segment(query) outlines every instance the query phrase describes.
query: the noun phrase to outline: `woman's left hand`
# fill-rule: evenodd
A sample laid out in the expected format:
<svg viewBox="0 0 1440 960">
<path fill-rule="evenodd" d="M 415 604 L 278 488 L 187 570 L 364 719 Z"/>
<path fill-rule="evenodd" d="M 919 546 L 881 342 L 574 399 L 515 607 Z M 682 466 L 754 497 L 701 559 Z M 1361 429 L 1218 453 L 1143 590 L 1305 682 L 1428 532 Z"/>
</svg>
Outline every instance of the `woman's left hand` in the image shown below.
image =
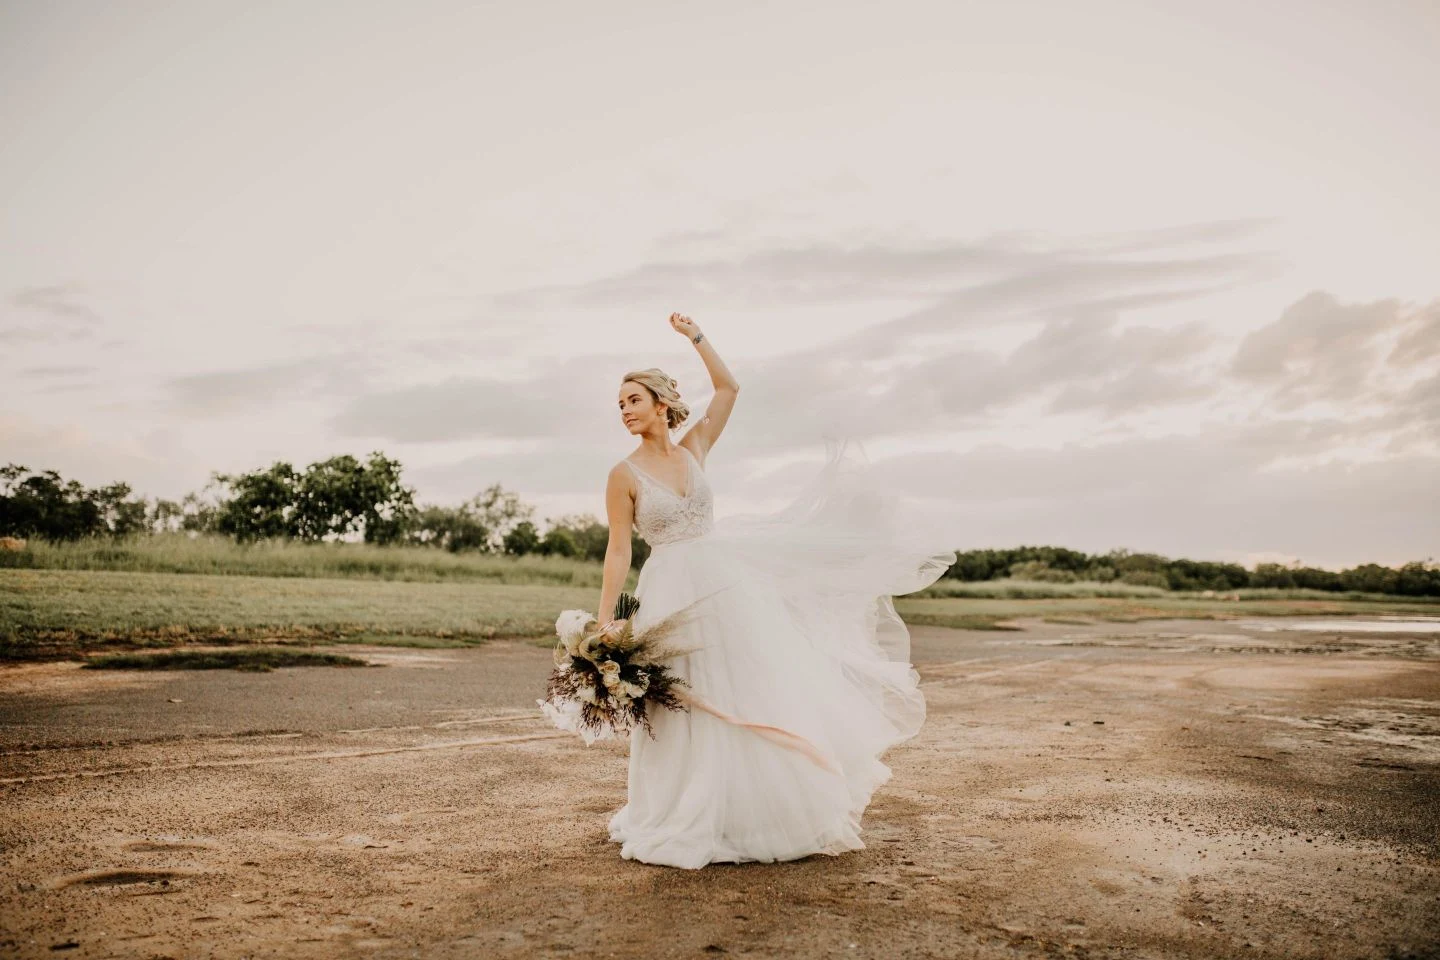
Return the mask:
<svg viewBox="0 0 1440 960">
<path fill-rule="evenodd" d="M 677 312 L 671 314 L 669 320 L 673 329 L 684 334 L 692 340 L 700 332 L 697 324 L 687 316 Z"/>
</svg>

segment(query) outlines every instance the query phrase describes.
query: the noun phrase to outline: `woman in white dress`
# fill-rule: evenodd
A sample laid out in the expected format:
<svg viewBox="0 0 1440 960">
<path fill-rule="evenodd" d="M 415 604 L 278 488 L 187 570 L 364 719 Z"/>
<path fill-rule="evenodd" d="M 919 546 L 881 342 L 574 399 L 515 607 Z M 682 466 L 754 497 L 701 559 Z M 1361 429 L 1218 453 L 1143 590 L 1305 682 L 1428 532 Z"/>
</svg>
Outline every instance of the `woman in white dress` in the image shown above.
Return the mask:
<svg viewBox="0 0 1440 960">
<path fill-rule="evenodd" d="M 640 727 L 631 734 L 627 801 L 609 820 L 609 833 L 625 858 L 687 869 L 715 862 L 776 861 L 862 849 L 861 817 L 876 788 L 891 777 L 881 753 L 919 731 L 926 705 L 909 657 L 909 634 L 889 598 L 923 588 L 940 577 L 957 557 L 929 534 L 923 516 L 903 517 L 908 501 L 882 489 L 848 442 L 832 445 L 825 465 L 790 504 L 776 513 L 713 517 L 713 498 L 704 467 L 740 395 L 739 384 L 692 319 L 672 313 L 670 324 L 694 343 L 716 391 L 703 417 L 676 442 L 670 436 L 689 416 L 674 379 L 655 368 L 627 373 L 618 396 L 621 420 L 641 445 L 609 472 L 606 494 L 609 532 L 599 612 L 608 629 L 631 559 L 632 524 L 651 547 L 636 587 L 636 630 L 701 599 L 674 645 L 694 650 L 670 663 L 694 703 L 689 709 L 653 711 L 653 736 Z"/>
</svg>

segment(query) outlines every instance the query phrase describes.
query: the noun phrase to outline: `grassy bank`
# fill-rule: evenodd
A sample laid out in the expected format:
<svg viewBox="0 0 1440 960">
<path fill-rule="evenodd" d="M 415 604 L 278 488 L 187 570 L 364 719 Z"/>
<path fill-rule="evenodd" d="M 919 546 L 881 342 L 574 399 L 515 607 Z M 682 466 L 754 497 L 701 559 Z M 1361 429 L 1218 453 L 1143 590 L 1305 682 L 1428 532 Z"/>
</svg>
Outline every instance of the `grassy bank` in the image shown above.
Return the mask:
<svg viewBox="0 0 1440 960">
<path fill-rule="evenodd" d="M 324 543 L 278 542 L 239 544 L 225 537 L 169 534 L 116 539 L 96 538 L 70 542 L 30 541 L 22 551 L 0 551 L 0 569 L 98 571 L 328 579 L 343 578 L 424 582 L 462 582 L 589 587 L 599 594 L 602 570 L 599 563 L 556 556 L 511 556 L 468 553 L 456 554 L 434 548 L 393 546 L 383 547 L 359 543 Z"/>
<path fill-rule="evenodd" d="M 985 581 L 964 581 L 944 579 L 911 596 L 929 598 L 1003 599 L 1062 599 L 1115 598 L 1135 600 L 1161 600 L 1190 603 L 1195 602 L 1280 601 L 1358 602 L 1384 605 L 1409 604 L 1421 609 L 1440 611 L 1440 598 L 1404 597 L 1362 592 L 1333 592 L 1310 589 L 1250 588 L 1216 592 L 1185 592 L 1113 582 L 1047 582 L 1007 579 Z"/>
<path fill-rule="evenodd" d="M 1440 616 L 1440 603 L 1366 595 L 1364 599 L 1337 599 L 1321 593 L 1321 599 L 1275 595 L 1228 600 L 1207 598 L 1194 594 L 1160 592 L 1156 595 L 1130 597 L 1092 596 L 926 597 L 918 595 L 897 599 L 896 608 L 907 623 L 970 629 L 1011 629 L 1016 618 L 1038 618 L 1056 622 L 1078 622 L 1099 621 L 1132 622 L 1150 619 L 1229 619 L 1245 617 L 1419 615 Z"/>
<path fill-rule="evenodd" d="M 0 659 L 62 656 L 111 646 L 163 647 L 195 642 L 250 643 L 265 641 L 366 642 L 435 646 L 475 643 L 497 637 L 542 637 L 553 633 L 556 614 L 568 607 L 594 608 L 599 587 L 231 576 L 54 570 L 0 570 Z"/>
<path fill-rule="evenodd" d="M 183 574 L 94 570 L 0 569 L 0 660 L 79 656 L 106 649 L 167 648 L 192 644 L 377 643 L 416 646 L 452 646 L 478 643 L 497 637 L 531 638 L 548 644 L 558 612 L 568 608 L 594 609 L 599 586 L 376 579 Z M 1021 589 L 1001 581 L 1002 595 L 984 595 L 978 590 L 947 596 L 919 594 L 897 598 L 896 609 L 908 623 L 970 629 L 1011 629 L 1014 618 L 1035 617 L 1059 621 L 1314 615 L 1438 614 L 1440 604 L 1390 598 L 1296 597 L 1258 590 L 1238 602 L 1136 587 L 1134 595 L 1087 594 L 1079 584 L 1037 584 Z M 625 589 L 634 588 L 633 571 Z"/>
</svg>

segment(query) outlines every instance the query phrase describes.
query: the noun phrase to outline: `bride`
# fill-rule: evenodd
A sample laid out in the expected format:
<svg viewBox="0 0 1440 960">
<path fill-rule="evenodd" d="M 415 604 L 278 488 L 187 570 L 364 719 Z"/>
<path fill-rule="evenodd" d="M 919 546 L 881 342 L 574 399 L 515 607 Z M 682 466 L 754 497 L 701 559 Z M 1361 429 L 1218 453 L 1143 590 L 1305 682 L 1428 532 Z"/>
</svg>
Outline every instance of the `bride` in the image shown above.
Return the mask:
<svg viewBox="0 0 1440 960">
<path fill-rule="evenodd" d="M 655 711 L 652 735 L 639 727 L 631 733 L 627 801 L 608 821 L 609 834 L 624 858 L 689 869 L 715 862 L 776 861 L 862 849 L 861 817 L 874 792 L 892 773 L 880 757 L 887 748 L 916 734 L 925 717 L 925 702 L 909 657 L 909 634 L 890 597 L 920 589 L 938 579 L 957 557 L 938 544 L 921 517 L 902 518 L 908 502 L 883 487 L 843 443 L 831 447 L 826 464 L 792 503 L 775 513 L 713 517 L 713 497 L 704 467 L 737 401 L 740 385 L 693 320 L 677 312 L 668 322 L 694 344 L 711 378 L 715 393 L 703 416 L 676 442 L 670 435 L 691 417 L 674 380 L 656 367 L 625 375 L 618 396 L 620 418 L 640 445 L 609 472 L 606 493 L 609 534 L 599 607 L 602 621 L 614 610 L 631 562 L 632 524 L 651 547 L 635 588 L 635 630 L 701 600 L 675 643 L 692 651 L 669 664 L 688 683 L 690 709 Z M 611 619 L 602 629 L 614 633 L 624 622 Z"/>
</svg>

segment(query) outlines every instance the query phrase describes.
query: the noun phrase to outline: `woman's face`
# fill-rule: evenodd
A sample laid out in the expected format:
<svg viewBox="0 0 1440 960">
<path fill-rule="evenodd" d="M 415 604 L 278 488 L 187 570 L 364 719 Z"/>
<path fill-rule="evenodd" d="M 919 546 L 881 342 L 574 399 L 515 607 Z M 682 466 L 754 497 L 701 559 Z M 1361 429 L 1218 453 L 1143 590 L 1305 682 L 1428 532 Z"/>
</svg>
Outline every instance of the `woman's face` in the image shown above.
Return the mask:
<svg viewBox="0 0 1440 960">
<path fill-rule="evenodd" d="M 657 421 L 663 422 L 665 415 L 665 408 L 654 400 L 648 389 L 633 381 L 627 381 L 622 384 L 619 394 L 619 409 L 622 421 L 631 434 L 643 434 L 649 432 Z"/>
</svg>

